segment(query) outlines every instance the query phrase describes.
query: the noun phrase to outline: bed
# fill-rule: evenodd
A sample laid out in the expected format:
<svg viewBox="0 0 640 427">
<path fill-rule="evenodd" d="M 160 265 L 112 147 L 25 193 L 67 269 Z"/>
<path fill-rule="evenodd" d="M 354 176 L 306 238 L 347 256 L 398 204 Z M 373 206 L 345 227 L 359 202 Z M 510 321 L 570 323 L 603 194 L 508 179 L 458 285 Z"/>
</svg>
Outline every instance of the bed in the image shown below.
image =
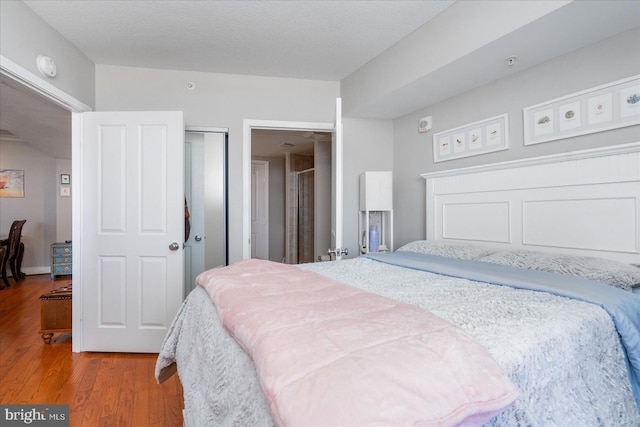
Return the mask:
<svg viewBox="0 0 640 427">
<path fill-rule="evenodd" d="M 184 388 L 185 426 L 222 425 L 426 425 L 639 426 L 640 330 L 640 269 L 632 264 L 640 264 L 640 143 L 426 175 L 426 237 L 404 245 L 392 254 L 372 254 L 348 260 L 291 266 L 248 260 L 204 273 L 183 304 L 165 340 L 156 365 L 156 377 L 160 382 L 177 371 Z M 416 319 L 419 328 L 426 315 L 451 326 L 462 339 L 461 351 L 423 360 L 455 360 L 462 363 L 429 371 L 421 362 L 406 362 L 405 356 L 431 357 L 411 340 L 397 357 L 384 353 L 384 366 L 349 361 L 359 368 L 326 375 L 323 371 L 307 384 L 324 384 L 320 394 L 308 394 L 306 389 L 273 389 L 281 383 L 280 372 L 299 368 L 296 357 L 317 340 L 306 332 L 294 336 L 301 346 L 286 347 L 270 336 L 281 327 L 253 314 L 271 311 L 302 318 L 309 315 L 304 309 L 306 292 L 296 291 L 302 299 L 274 300 L 266 279 L 279 270 L 273 282 L 280 284 L 300 275 L 299 286 L 317 289 L 322 298 L 344 291 L 348 293 L 320 308 L 331 312 L 354 301 L 369 301 L 401 308 L 389 322 Z M 443 416 L 430 407 L 427 418 L 405 418 L 416 407 L 438 401 L 440 386 L 461 383 L 484 371 L 489 390 L 481 390 L 477 383 L 464 383 L 465 390 L 490 394 L 474 395 L 475 411 L 467 411 L 469 401 L 461 405 L 463 417 Z M 250 311 L 230 304 L 251 299 L 268 304 Z M 364 328 L 383 323 L 375 316 L 362 316 Z M 241 288 L 260 288 L 257 299 L 238 292 Z M 394 402 L 398 422 L 389 421 L 388 402 Z M 285 364 L 276 375 L 266 366 L 271 363 Z M 298 328 L 323 322 L 295 320 Z M 367 398 L 375 401 L 364 412 L 359 405 Z M 455 380 L 448 381 L 440 376 L 449 369 Z M 373 334 L 391 334 L 385 324 Z M 388 417 L 380 419 L 376 406 Z M 259 329 L 266 329 L 266 335 L 256 335 Z M 347 335 L 349 343 L 360 340 Z M 248 330 L 247 321 L 256 327 Z"/>
</svg>

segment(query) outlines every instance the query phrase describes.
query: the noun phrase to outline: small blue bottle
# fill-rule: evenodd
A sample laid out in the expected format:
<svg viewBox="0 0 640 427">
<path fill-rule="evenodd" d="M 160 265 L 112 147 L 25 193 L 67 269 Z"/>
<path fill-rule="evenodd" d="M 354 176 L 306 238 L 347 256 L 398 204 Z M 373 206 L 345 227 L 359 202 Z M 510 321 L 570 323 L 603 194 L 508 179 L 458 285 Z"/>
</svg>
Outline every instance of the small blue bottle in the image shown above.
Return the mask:
<svg viewBox="0 0 640 427">
<path fill-rule="evenodd" d="M 379 238 L 378 229 L 376 225 L 372 225 L 370 226 L 369 235 L 369 252 L 378 252 L 379 250 Z"/>
</svg>

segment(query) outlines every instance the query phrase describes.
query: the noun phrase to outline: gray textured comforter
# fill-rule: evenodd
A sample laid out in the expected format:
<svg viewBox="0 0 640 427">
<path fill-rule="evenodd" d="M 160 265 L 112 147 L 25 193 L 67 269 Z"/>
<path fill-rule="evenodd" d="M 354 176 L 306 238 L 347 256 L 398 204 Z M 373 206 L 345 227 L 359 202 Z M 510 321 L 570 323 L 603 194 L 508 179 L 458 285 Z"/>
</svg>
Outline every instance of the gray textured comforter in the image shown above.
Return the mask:
<svg viewBox="0 0 640 427">
<path fill-rule="evenodd" d="M 392 266 L 361 258 L 337 262 L 308 264 L 300 266 L 360 288 L 424 308 L 464 329 L 489 351 L 521 390 L 521 396 L 514 406 L 492 420 L 489 425 L 514 426 L 639 426 L 640 418 L 631 390 L 620 342 L 612 321 L 605 311 L 594 305 L 548 294 L 480 283 Z M 212 303 L 204 290 L 196 288 L 185 301 L 166 339 L 156 367 L 156 374 L 176 361 L 185 396 L 185 426 L 267 426 L 273 424 L 251 360 L 223 328 Z"/>
</svg>

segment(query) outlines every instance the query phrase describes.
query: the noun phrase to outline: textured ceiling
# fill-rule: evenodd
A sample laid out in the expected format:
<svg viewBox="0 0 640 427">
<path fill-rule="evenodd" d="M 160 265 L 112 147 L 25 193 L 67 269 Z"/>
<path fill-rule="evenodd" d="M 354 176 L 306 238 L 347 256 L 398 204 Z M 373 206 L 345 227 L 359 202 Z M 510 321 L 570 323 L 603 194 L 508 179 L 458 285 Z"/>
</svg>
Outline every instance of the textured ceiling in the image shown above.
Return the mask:
<svg viewBox="0 0 640 427">
<path fill-rule="evenodd" d="M 339 81 L 359 68 L 453 3 L 449 1 L 384 0 L 380 1 L 162 1 L 152 0 L 106 1 L 98 0 L 84 1 L 28 0 L 24 3 L 97 64 L 102 64 L 309 79 Z"/>
<path fill-rule="evenodd" d="M 25 0 L 25 4 L 97 64 L 102 64 L 337 81 L 343 80 L 455 2 L 434 0 L 287 1 L 131 0 L 106 1 L 102 0 L 67 1 L 49 0 Z M 426 99 L 433 103 L 583 47 L 640 25 L 640 1 L 581 1 L 571 2 L 557 11 L 487 45 L 381 97 L 349 111 L 350 117 L 394 118 L 423 107 Z M 64 122 L 55 116 L 68 112 L 31 104 L 39 100 L 30 94 L 22 100 L 19 87 L 2 88 L 2 106 L 1 126 L 45 152 L 59 158 L 70 158 L 70 127 L 59 131 L 48 124 Z M 504 64 L 505 53 L 519 55 L 517 66 L 511 69 Z M 6 105 L 14 106 L 14 113 L 5 114 Z M 24 114 L 18 117 L 16 105 Z"/>
<path fill-rule="evenodd" d="M 322 80 L 339 81 L 359 68 L 453 3 L 449 1 L 386 0 L 382 1 L 227 1 L 149 0 L 91 1 L 26 0 L 25 4 L 93 61 L 100 64 Z M 0 127 L 8 130 L 42 151 L 57 158 L 71 158 L 69 113 L 19 88 L 0 84 L 2 101 Z M 281 152 L 283 147 L 275 146 L 270 152 Z"/>
</svg>

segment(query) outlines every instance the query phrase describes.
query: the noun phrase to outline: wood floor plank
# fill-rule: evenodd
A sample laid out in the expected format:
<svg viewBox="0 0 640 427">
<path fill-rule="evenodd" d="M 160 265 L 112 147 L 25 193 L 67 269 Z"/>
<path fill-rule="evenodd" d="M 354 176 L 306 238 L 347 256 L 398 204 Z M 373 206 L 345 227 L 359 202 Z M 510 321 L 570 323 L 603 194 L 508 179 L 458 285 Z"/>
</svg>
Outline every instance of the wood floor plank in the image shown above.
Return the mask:
<svg viewBox="0 0 640 427">
<path fill-rule="evenodd" d="M 35 368 L 37 361 L 29 353 L 29 347 L 19 347 L 10 356 L 11 362 L 0 366 L 0 373 L 2 380 L 2 387 L 0 387 L 0 401 L 4 402 L 14 398 L 24 386 L 25 380 Z M 19 366 L 21 369 L 14 369 Z"/>
<path fill-rule="evenodd" d="M 51 344 L 44 344 L 39 333 L 40 327 L 40 295 L 71 283 L 70 279 L 51 280 L 48 275 L 32 276 L 0 291 L 0 393 L 0 403 L 44 404 L 53 403 L 70 405 L 70 427 L 115 426 L 119 427 L 140 426 L 182 426 L 183 393 L 179 378 L 175 375 L 161 386 L 155 383 L 154 368 L 157 355 L 150 354 L 90 353 L 71 353 L 72 334 L 55 334 Z"/>
<path fill-rule="evenodd" d="M 123 375 L 122 381 L 120 385 L 118 400 L 116 404 L 117 413 L 116 424 L 121 425 L 131 419 L 135 411 L 134 401 L 136 390 L 136 385 L 134 380 L 135 368 L 135 359 L 127 359 L 125 364 L 123 363 L 119 368 Z"/>
<path fill-rule="evenodd" d="M 147 379 L 147 385 L 149 392 L 149 418 L 150 424 L 164 423 L 165 419 L 163 404 L 163 393 L 164 389 L 163 385 L 153 386 L 154 382 L 149 379 L 152 375 L 151 371 L 148 367 L 144 367 L 148 370 L 145 376 Z"/>
<path fill-rule="evenodd" d="M 87 405 L 91 400 L 96 377 L 98 373 L 98 369 L 101 362 L 99 359 L 93 359 L 85 357 L 79 357 L 76 362 L 77 372 L 74 372 L 75 379 L 68 384 L 67 388 L 73 395 L 73 399 L 58 400 L 58 403 L 66 403 L 70 405 L 70 424 L 74 426 L 79 426 L 84 424 L 84 416 Z"/>
<path fill-rule="evenodd" d="M 136 385 L 136 393 L 134 397 L 134 406 L 136 410 L 133 416 L 134 425 L 140 425 L 141 422 L 148 421 L 149 405 L 149 400 L 148 373 L 146 363 L 140 359 L 136 361 L 134 371 L 134 377 Z"/>
</svg>

